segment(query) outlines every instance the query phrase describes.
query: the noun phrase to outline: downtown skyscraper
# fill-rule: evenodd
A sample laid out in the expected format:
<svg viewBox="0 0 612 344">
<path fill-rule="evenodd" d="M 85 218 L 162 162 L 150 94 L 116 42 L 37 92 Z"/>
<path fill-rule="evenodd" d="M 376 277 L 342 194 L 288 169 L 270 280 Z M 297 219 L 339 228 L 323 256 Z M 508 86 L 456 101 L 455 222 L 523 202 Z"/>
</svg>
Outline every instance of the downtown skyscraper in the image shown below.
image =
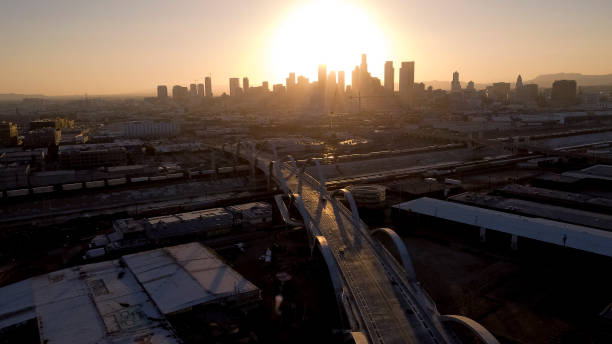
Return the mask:
<svg viewBox="0 0 612 344">
<path fill-rule="evenodd" d="M 413 103 L 414 74 L 415 68 L 415 64 L 414 60 L 409 62 L 402 62 L 400 70 L 399 91 L 400 98 L 403 103 L 411 107 Z"/>
</svg>

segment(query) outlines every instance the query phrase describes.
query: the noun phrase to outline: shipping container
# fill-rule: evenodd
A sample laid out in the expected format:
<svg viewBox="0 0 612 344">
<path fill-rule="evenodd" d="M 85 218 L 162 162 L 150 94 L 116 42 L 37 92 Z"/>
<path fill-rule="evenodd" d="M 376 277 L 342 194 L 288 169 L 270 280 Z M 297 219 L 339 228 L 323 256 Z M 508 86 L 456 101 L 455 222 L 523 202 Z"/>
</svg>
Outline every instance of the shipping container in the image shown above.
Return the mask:
<svg viewBox="0 0 612 344">
<path fill-rule="evenodd" d="M 133 183 L 145 182 L 149 180 L 149 178 L 147 177 L 133 177 L 129 180 Z"/>
<path fill-rule="evenodd" d="M 14 197 L 21 196 L 25 196 L 29 194 L 29 189 L 19 189 L 15 190 L 9 190 L 5 193 L 7 193 L 7 197 Z"/>
<path fill-rule="evenodd" d="M 81 183 L 73 183 L 69 184 L 63 184 L 62 186 L 62 190 L 66 191 L 75 190 L 79 190 L 83 188 L 83 184 Z"/>
<path fill-rule="evenodd" d="M 234 169 L 233 167 L 222 167 L 218 168 L 218 170 L 220 174 L 231 173 L 235 170 Z"/>
<path fill-rule="evenodd" d="M 102 180 L 98 180 L 100 181 L 93 181 L 87 182 L 85 183 L 85 187 L 89 189 L 94 188 L 98 188 L 103 187 L 105 186 L 105 182 Z"/>
<path fill-rule="evenodd" d="M 157 176 L 149 177 L 149 181 L 157 181 L 166 180 L 167 178 L 167 176 L 163 175 L 159 176 Z"/>
<path fill-rule="evenodd" d="M 169 174 L 167 175 L 167 179 L 174 179 L 181 178 L 183 177 L 183 173 L 181 172 L 182 173 L 177 173 Z"/>
<path fill-rule="evenodd" d="M 114 179 L 109 179 L 108 178 L 107 183 L 109 186 L 122 185 L 126 183 L 126 178 L 118 178 Z"/>
<path fill-rule="evenodd" d="M 43 186 L 41 187 L 34 187 L 32 190 L 34 194 L 39 194 L 50 193 L 54 191 L 54 187 L 52 186 Z"/>
<path fill-rule="evenodd" d="M 248 165 L 240 165 L 236 167 L 236 171 L 242 172 L 244 171 L 248 171 L 250 170 L 250 166 Z"/>
</svg>

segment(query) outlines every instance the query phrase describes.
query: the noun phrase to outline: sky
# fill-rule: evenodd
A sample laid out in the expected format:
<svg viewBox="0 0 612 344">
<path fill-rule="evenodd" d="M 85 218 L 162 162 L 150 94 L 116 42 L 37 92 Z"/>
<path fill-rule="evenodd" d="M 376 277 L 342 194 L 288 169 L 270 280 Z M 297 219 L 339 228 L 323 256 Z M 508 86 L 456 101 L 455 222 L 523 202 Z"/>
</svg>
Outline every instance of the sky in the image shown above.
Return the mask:
<svg viewBox="0 0 612 344">
<path fill-rule="evenodd" d="M 350 83 L 350 70 L 360 62 L 360 52 L 367 53 L 370 73 L 382 78 L 384 60 L 393 60 L 397 74 L 401 61 L 416 61 L 415 80 L 450 80 L 453 71 L 458 70 L 463 83 L 472 80 L 479 83 L 515 80 L 519 73 L 527 81 L 541 74 L 567 72 L 590 74 L 612 74 L 612 0 L 516 0 L 512 1 L 486 0 L 443 1 L 381 0 L 372 1 L 226 0 L 221 1 L 201 0 L 2 0 L 0 4 L 0 93 L 19 93 L 52 95 L 107 94 L 154 91 L 157 84 L 184 85 L 203 82 L 204 76 L 211 75 L 216 86 L 225 88 L 229 77 L 249 77 L 252 86 L 267 80 L 270 84 L 281 83 L 290 71 L 315 79 L 318 64 L 327 63 L 331 69 L 345 70 Z"/>
</svg>

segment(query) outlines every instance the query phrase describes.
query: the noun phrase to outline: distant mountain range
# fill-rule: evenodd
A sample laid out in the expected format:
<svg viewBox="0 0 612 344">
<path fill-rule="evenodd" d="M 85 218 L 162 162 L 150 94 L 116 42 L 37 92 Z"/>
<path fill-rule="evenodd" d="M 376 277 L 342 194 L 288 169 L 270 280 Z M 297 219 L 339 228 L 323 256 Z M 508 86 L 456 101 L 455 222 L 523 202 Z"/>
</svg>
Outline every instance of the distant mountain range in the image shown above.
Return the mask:
<svg viewBox="0 0 612 344">
<path fill-rule="evenodd" d="M 6 94 L 0 94 L 0 101 L 20 101 L 25 98 L 42 98 L 46 96 L 42 95 L 26 94 L 21 94 L 10 93 Z"/>
<path fill-rule="evenodd" d="M 600 75 L 586 75 L 578 73 L 555 73 L 557 74 L 552 74 L 538 75 L 535 79 L 524 82 L 525 83 L 533 83 L 538 84 L 539 87 L 547 88 L 551 88 L 554 81 L 557 80 L 576 80 L 578 86 L 601 86 L 612 85 L 612 74 Z"/>
</svg>

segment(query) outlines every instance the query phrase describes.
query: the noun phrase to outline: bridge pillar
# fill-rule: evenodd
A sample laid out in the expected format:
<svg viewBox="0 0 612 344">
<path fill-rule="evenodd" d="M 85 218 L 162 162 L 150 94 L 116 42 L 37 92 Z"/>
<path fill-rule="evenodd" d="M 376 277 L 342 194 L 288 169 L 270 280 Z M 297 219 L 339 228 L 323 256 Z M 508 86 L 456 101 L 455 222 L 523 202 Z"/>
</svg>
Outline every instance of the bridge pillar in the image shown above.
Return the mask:
<svg viewBox="0 0 612 344">
<path fill-rule="evenodd" d="M 486 228 L 484 227 L 480 227 L 480 241 L 481 243 L 485 243 L 486 241 Z"/>
<path fill-rule="evenodd" d="M 512 235 L 511 238 L 511 246 L 512 250 L 518 250 L 518 236 L 516 235 Z"/>
</svg>

